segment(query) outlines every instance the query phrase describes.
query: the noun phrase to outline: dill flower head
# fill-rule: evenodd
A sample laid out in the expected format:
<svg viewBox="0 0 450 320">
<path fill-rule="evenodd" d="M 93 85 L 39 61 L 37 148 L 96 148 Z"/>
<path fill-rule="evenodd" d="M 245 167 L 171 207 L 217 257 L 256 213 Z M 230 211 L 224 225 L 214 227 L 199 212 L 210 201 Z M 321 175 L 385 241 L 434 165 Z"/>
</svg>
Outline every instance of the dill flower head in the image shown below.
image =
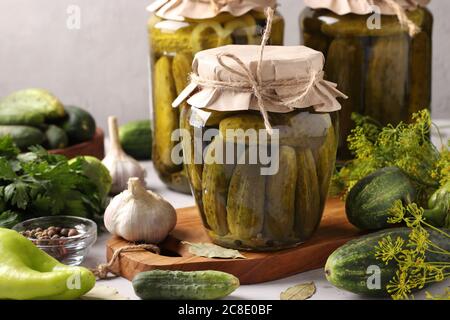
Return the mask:
<svg viewBox="0 0 450 320">
<path fill-rule="evenodd" d="M 398 255 L 402 252 L 405 241 L 402 238 L 398 237 L 394 243 L 392 239 L 389 235 L 380 241 L 379 240 L 378 245 L 379 246 L 375 247 L 376 252 L 375 257 L 380 260 L 388 264 L 390 260 L 396 259 Z"/>
<path fill-rule="evenodd" d="M 413 247 L 416 252 L 416 253 L 424 255 L 429 246 L 428 242 L 429 240 L 429 234 L 425 229 L 421 228 L 414 228 L 416 229 L 412 229 L 410 234 L 409 235 L 408 247 Z"/>
<path fill-rule="evenodd" d="M 448 255 L 449 253 L 431 240 L 430 233 L 425 227 L 423 214 L 425 210 L 414 203 L 405 206 L 399 201 L 394 204 L 390 211 L 391 215 L 390 219 L 391 223 L 398 223 L 404 221 L 410 229 L 407 242 L 402 239 L 397 239 L 395 242 L 388 236 L 382 239 L 375 248 L 375 257 L 387 263 L 393 259 L 398 265 L 398 269 L 395 276 L 389 283 L 386 288 L 391 297 L 396 300 L 411 298 L 413 290 L 422 289 L 429 283 L 440 282 L 450 277 L 448 271 L 450 267 L 448 263 L 437 261 L 429 261 L 429 252 L 438 252 L 444 255 Z M 428 294 L 427 297 L 431 299 L 449 299 L 448 291 L 446 296 L 432 296 Z M 450 239 L 450 235 L 443 230 L 434 229 Z"/>
<path fill-rule="evenodd" d="M 446 183 L 450 183 L 450 140 L 448 143 L 448 148 L 443 147 L 443 150 L 441 151 L 441 155 L 438 161 L 436 162 L 435 167 L 431 174 L 432 178 L 440 182 L 441 185 L 445 185 Z"/>
<path fill-rule="evenodd" d="M 389 214 L 390 216 L 387 221 L 390 224 L 397 224 L 403 222 L 406 214 L 407 213 L 405 208 L 403 205 L 401 200 L 397 200 L 389 210 Z"/>
<path fill-rule="evenodd" d="M 444 280 L 445 278 L 445 267 L 436 266 L 428 264 L 426 266 L 427 271 L 427 275 L 429 278 L 433 278 L 434 281 L 439 282 Z"/>
<path fill-rule="evenodd" d="M 356 182 L 375 171 L 384 167 L 396 166 L 401 169 L 419 185 L 434 188 L 439 186 L 439 179 L 449 170 L 450 156 L 444 153 L 440 164 L 437 167 L 436 162 L 441 159 L 441 154 L 432 143 L 429 137 L 430 128 L 432 124 L 429 110 L 423 110 L 413 115 L 411 123 L 401 123 L 396 126 L 390 125 L 383 127 L 374 120 L 368 117 L 353 115 L 357 127 L 353 129 L 348 139 L 349 149 L 355 154 L 355 159 L 347 163 L 337 174 L 334 180 L 335 188 L 341 190 L 340 194 L 347 194 Z M 418 196 L 423 197 L 427 196 L 427 190 L 418 189 Z"/>
<path fill-rule="evenodd" d="M 396 274 L 386 287 L 388 292 L 394 300 L 399 300 L 408 299 L 411 294 L 411 282 L 409 278 L 407 270 L 397 270 Z"/>
<path fill-rule="evenodd" d="M 408 217 L 404 218 L 404 220 L 407 226 L 411 228 L 415 228 L 419 227 L 423 224 L 424 220 L 423 213 L 424 213 L 424 209 L 419 207 L 416 203 L 411 203 L 406 207 L 406 211 L 409 213 Z"/>
</svg>

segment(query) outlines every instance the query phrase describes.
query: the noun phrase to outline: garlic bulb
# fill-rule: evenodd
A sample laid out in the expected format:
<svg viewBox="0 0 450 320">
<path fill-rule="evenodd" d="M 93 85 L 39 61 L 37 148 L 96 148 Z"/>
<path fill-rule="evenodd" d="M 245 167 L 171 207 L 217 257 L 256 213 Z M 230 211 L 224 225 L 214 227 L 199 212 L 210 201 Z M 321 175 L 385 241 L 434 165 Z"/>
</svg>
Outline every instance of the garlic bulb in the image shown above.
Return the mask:
<svg viewBox="0 0 450 320">
<path fill-rule="evenodd" d="M 119 140 L 117 117 L 109 117 L 108 119 L 110 142 L 110 148 L 107 155 L 102 162 L 109 171 L 113 181 L 111 189 L 111 194 L 117 194 L 126 189 L 129 178 L 136 177 L 140 179 L 143 184 L 145 184 L 146 171 L 142 167 L 140 163 L 125 153 L 123 150 Z"/>
<path fill-rule="evenodd" d="M 128 184 L 128 189 L 113 198 L 106 210 L 104 217 L 104 222 L 107 229 L 111 234 L 119 236 L 130 242 L 145 241 L 143 242 L 155 244 L 163 241 L 176 225 L 176 212 L 172 205 L 158 195 L 150 191 L 146 190 L 138 178 L 130 178 Z"/>
</svg>

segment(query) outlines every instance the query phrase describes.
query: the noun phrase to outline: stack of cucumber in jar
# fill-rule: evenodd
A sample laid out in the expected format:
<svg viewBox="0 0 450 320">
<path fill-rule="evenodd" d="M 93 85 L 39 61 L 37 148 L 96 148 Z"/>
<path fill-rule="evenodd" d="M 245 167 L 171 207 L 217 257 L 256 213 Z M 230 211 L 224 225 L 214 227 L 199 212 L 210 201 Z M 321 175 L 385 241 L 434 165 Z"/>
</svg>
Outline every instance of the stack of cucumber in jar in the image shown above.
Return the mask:
<svg viewBox="0 0 450 320">
<path fill-rule="evenodd" d="M 353 6 L 338 7 L 345 1 L 305 1 L 308 7 L 303 14 L 301 22 L 304 43 L 313 50 L 297 47 L 298 54 L 306 56 L 299 72 L 316 77 L 296 86 L 307 91 L 302 98 L 289 106 L 289 111 L 279 112 L 269 107 L 268 120 L 255 105 L 256 100 L 267 99 L 272 108 L 273 97 L 286 101 L 284 90 L 289 91 L 291 87 L 275 88 L 241 101 L 234 100 L 259 86 L 253 85 L 240 91 L 237 87 L 221 105 L 220 99 L 230 87 L 224 89 L 210 88 L 192 104 L 195 89 L 185 92 L 193 83 L 188 80 L 192 70 L 200 73 L 201 56 L 217 47 L 228 53 L 226 48 L 238 44 L 241 52 L 258 48 L 267 22 L 264 10 L 268 4 L 274 6 L 274 0 L 258 7 L 249 6 L 247 1 L 219 6 L 212 11 L 211 4 L 186 0 L 177 2 L 161 1 L 150 9 L 153 13 L 148 25 L 153 83 L 154 138 L 152 155 L 155 167 L 162 180 L 173 190 L 194 194 L 204 223 L 214 241 L 227 247 L 256 250 L 274 250 L 295 245 L 310 238 L 319 225 L 328 195 L 328 190 L 335 166 L 337 147 L 341 150 L 338 159 L 345 160 L 349 153 L 346 140 L 353 127 L 350 115 L 356 111 L 382 124 L 402 122 L 419 109 L 429 108 L 431 92 L 431 40 L 432 16 L 420 0 L 418 5 L 402 8 L 403 16 L 387 4 L 381 7 L 382 23 L 379 28 L 370 28 L 367 22 L 374 8 Z M 261 164 L 241 164 L 239 157 L 247 158 L 253 143 L 235 141 L 226 134 L 228 130 L 267 130 L 267 120 L 280 132 L 279 151 L 280 171 L 270 176 L 260 175 Z M 192 141 L 182 140 L 184 163 L 174 161 L 173 152 L 177 150 L 179 141 L 172 136 L 177 129 L 185 129 L 192 137 L 197 126 L 193 124 L 193 109 L 205 109 L 209 116 L 200 127 L 203 134 L 210 129 L 216 130 L 211 139 L 201 145 L 203 162 L 194 161 L 195 148 Z M 231 145 L 236 150 L 244 143 L 241 154 L 234 155 L 234 164 L 214 163 L 211 159 L 216 157 L 217 146 Z M 283 20 L 275 13 L 268 45 L 282 44 Z M 228 57 L 217 65 L 215 61 L 204 62 L 212 72 L 223 67 L 223 63 L 231 63 L 242 79 L 248 71 Z M 313 88 L 321 85 L 332 92 L 331 97 Z M 249 73 L 258 72 L 257 61 L 253 61 Z M 182 97 L 178 109 L 171 106 L 177 97 Z M 214 74 L 208 80 L 224 79 L 223 75 Z M 348 95 L 349 100 L 335 101 L 336 97 L 347 97 L 341 91 Z M 262 72 L 264 76 L 274 70 L 273 66 Z M 289 72 L 285 66 L 277 71 L 282 74 Z M 247 6 L 245 10 L 234 10 L 240 6 Z M 312 65 L 308 59 L 318 59 Z M 261 75 L 253 74 L 257 82 Z M 204 82 L 196 89 L 202 91 Z M 296 55 L 286 51 L 291 58 Z M 227 80 L 234 80 L 232 73 Z M 297 73 L 290 80 L 299 78 Z M 226 67 L 221 72 L 230 72 Z M 300 107 L 303 102 L 310 105 Z"/>
<path fill-rule="evenodd" d="M 431 107 L 432 38 L 433 16 L 425 6 L 428 0 L 421 0 L 402 4 L 405 16 L 409 21 L 409 28 L 402 22 L 391 6 L 380 1 L 381 16 L 376 17 L 371 6 L 364 7 L 364 0 L 358 6 L 346 0 L 336 1 L 305 0 L 307 7 L 303 12 L 300 20 L 303 44 L 325 54 L 327 79 L 339 84 L 339 88 L 350 97 L 344 102 L 340 120 L 341 142 L 338 156 L 340 160 L 349 160 L 352 156 L 347 146 L 347 137 L 355 126 L 351 118 L 353 112 L 372 117 L 381 125 L 396 124 L 410 121 L 412 115 L 420 110 Z"/>
<path fill-rule="evenodd" d="M 262 1 L 258 4 L 253 2 L 250 6 L 245 2 L 233 4 L 241 14 L 234 15 L 226 10 L 213 11 L 204 18 L 205 13 L 201 12 L 201 19 L 196 17 L 196 12 L 186 10 L 186 16 L 172 17 L 169 10 L 162 8 L 150 8 L 154 13 L 150 19 L 148 25 L 152 71 L 154 137 L 152 156 L 155 167 L 161 179 L 173 190 L 186 193 L 190 193 L 187 177 L 182 164 L 176 164 L 172 159 L 172 150 L 178 142 L 171 139 L 172 132 L 179 128 L 180 110 L 172 108 L 171 104 L 187 84 L 193 58 L 196 53 L 203 50 L 230 44 L 254 45 L 260 43 L 262 33 L 266 24 L 266 19 L 263 11 L 267 4 L 275 1 Z M 270 43 L 274 45 L 283 45 L 284 20 L 277 14 L 274 20 Z M 170 7 L 170 2 L 165 5 Z M 206 11 L 211 10 L 207 6 Z M 210 6 L 210 2 L 205 5 Z"/>
<path fill-rule="evenodd" d="M 236 68 L 237 63 L 230 58 L 229 67 L 216 57 L 237 57 L 244 66 L 257 64 L 260 46 L 242 46 L 233 45 L 202 51 L 195 56 L 192 80 L 174 104 L 181 108 L 181 127 L 187 135 L 182 140 L 185 167 L 204 225 L 214 242 L 225 247 L 247 250 L 270 251 L 296 246 L 310 238 L 319 225 L 325 205 L 336 158 L 338 131 L 337 111 L 341 108 L 336 98 L 346 96 L 336 90 L 333 84 L 322 79 L 323 56 L 320 52 L 304 47 L 267 46 L 261 65 L 262 73 L 261 84 L 277 86 L 279 81 L 294 79 L 300 83 L 312 83 L 309 87 L 299 86 L 285 91 L 282 98 L 276 94 L 270 99 L 260 101 L 268 105 L 276 99 L 281 102 L 268 111 L 269 129 L 260 110 L 253 103 L 254 93 Z M 302 90 L 311 100 L 299 100 L 291 106 L 284 105 L 283 98 L 302 96 Z M 203 106 L 205 94 L 210 94 L 209 90 L 213 90 L 216 97 Z M 242 88 L 233 87 L 233 81 L 237 81 Z M 208 79 L 214 79 L 212 86 L 208 87 Z M 202 161 L 198 161 L 197 154 L 204 155 Z M 203 84 L 192 88 L 198 80 Z M 203 116 L 204 123 L 196 122 Z M 198 136 L 202 138 L 199 146 Z M 219 83 L 224 87 L 216 88 Z M 305 66 L 312 66 L 312 70 Z"/>
<path fill-rule="evenodd" d="M 310 238 L 319 225 L 327 197 L 329 184 L 333 171 L 337 145 L 336 119 L 335 115 L 296 111 L 286 114 L 270 114 L 274 129 L 280 130 L 279 161 L 277 174 L 264 176 L 260 171 L 264 167 L 261 163 L 249 164 L 250 152 L 259 148 L 271 148 L 263 144 L 254 145 L 248 140 L 243 147 L 236 137 L 227 135 L 228 130 L 264 130 L 264 123 L 258 111 L 246 111 L 236 115 L 228 115 L 224 112 L 223 119 L 218 123 L 214 121 L 206 123 L 205 131 L 212 128 L 218 129 L 219 133 L 205 147 L 204 165 L 194 163 L 194 158 L 185 162 L 197 204 L 201 209 L 205 225 L 214 241 L 224 246 L 240 249 L 274 250 L 295 245 Z M 230 149 L 234 151 L 235 163 L 226 163 L 227 153 Z M 218 163 L 214 162 L 217 150 L 223 150 L 223 159 Z M 183 115 L 181 119 L 187 119 L 190 115 Z M 184 148 L 192 148 L 187 142 Z M 240 155 L 238 150 L 244 150 Z"/>
</svg>

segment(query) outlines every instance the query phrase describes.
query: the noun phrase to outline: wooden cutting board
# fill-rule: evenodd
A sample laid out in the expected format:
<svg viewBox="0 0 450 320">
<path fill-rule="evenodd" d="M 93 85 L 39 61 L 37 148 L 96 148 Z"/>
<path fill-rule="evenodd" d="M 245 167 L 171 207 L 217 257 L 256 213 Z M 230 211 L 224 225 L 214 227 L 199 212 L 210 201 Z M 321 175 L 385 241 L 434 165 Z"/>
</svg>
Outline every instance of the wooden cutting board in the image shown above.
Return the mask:
<svg viewBox="0 0 450 320">
<path fill-rule="evenodd" d="M 275 252 L 262 253 L 242 252 L 248 259 L 212 259 L 194 256 L 188 252 L 188 247 L 181 244 L 181 240 L 194 243 L 201 242 L 211 242 L 203 228 L 197 208 L 185 208 L 177 210 L 178 218 L 177 226 L 165 242 L 161 244 L 161 256 L 146 251 L 122 253 L 113 267 L 114 272 L 130 280 L 139 272 L 157 269 L 190 271 L 203 270 L 218 270 L 233 274 L 240 279 L 241 284 L 254 284 L 282 278 L 306 271 L 323 267 L 329 255 L 337 248 L 348 241 L 362 234 L 347 221 L 343 202 L 337 199 L 330 199 L 327 204 L 321 226 L 313 238 L 298 247 Z M 107 259 L 110 260 L 115 250 L 131 244 L 118 237 L 114 237 L 107 242 Z"/>
</svg>

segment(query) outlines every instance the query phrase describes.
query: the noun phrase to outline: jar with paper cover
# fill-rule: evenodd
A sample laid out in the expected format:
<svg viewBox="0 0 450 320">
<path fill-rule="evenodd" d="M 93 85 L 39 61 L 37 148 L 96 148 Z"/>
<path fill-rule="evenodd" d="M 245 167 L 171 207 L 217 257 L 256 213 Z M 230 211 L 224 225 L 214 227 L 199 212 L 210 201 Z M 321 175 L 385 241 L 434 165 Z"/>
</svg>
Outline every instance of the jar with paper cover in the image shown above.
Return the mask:
<svg viewBox="0 0 450 320">
<path fill-rule="evenodd" d="M 324 60 L 322 53 L 305 47 L 265 46 L 261 57 L 261 46 L 237 46 L 232 45 L 196 53 L 190 84 L 175 101 L 175 106 L 185 102 L 189 107 L 182 109 L 180 123 L 183 130 L 183 149 L 188 175 L 204 225 L 209 235 L 216 244 L 234 249 L 257 251 L 272 251 L 295 246 L 309 239 L 318 227 L 321 219 L 335 162 L 338 128 L 337 112 L 342 107 L 336 98 L 345 96 L 337 90 L 335 84 L 324 80 L 322 71 Z"/>
<path fill-rule="evenodd" d="M 348 95 L 349 99 L 343 103 L 343 107 L 340 117 L 340 131 L 341 141 L 337 158 L 344 160 L 352 157 L 346 145 L 347 137 L 355 125 L 350 115 L 354 112 L 371 117 L 384 126 L 390 124 L 396 125 L 402 121 L 408 121 L 412 114 L 422 109 L 430 108 L 431 100 L 432 34 L 433 18 L 426 6 L 431 0 L 363 0 L 359 1 L 347 0 L 305 0 L 307 7 L 301 15 L 301 27 L 304 45 L 323 52 L 326 58 L 326 79 L 339 83 L 340 89 Z"/>
<path fill-rule="evenodd" d="M 193 55 L 202 50 L 230 44 L 258 44 L 261 40 L 261 35 L 266 23 L 264 12 L 265 7 L 276 7 L 276 0 L 180 0 L 176 1 L 162 0 L 153 2 L 148 8 L 152 15 L 148 23 L 148 32 L 150 43 L 150 52 L 152 76 L 154 136 L 153 143 L 153 162 L 160 177 L 171 189 L 187 193 L 190 192 L 183 164 L 172 156 L 174 149 L 178 143 L 176 138 L 172 139 L 172 133 L 179 128 L 180 110 L 171 108 L 171 103 L 187 84 Z M 283 45 L 284 21 L 280 15 L 275 15 L 270 43 L 276 45 Z"/>
</svg>

